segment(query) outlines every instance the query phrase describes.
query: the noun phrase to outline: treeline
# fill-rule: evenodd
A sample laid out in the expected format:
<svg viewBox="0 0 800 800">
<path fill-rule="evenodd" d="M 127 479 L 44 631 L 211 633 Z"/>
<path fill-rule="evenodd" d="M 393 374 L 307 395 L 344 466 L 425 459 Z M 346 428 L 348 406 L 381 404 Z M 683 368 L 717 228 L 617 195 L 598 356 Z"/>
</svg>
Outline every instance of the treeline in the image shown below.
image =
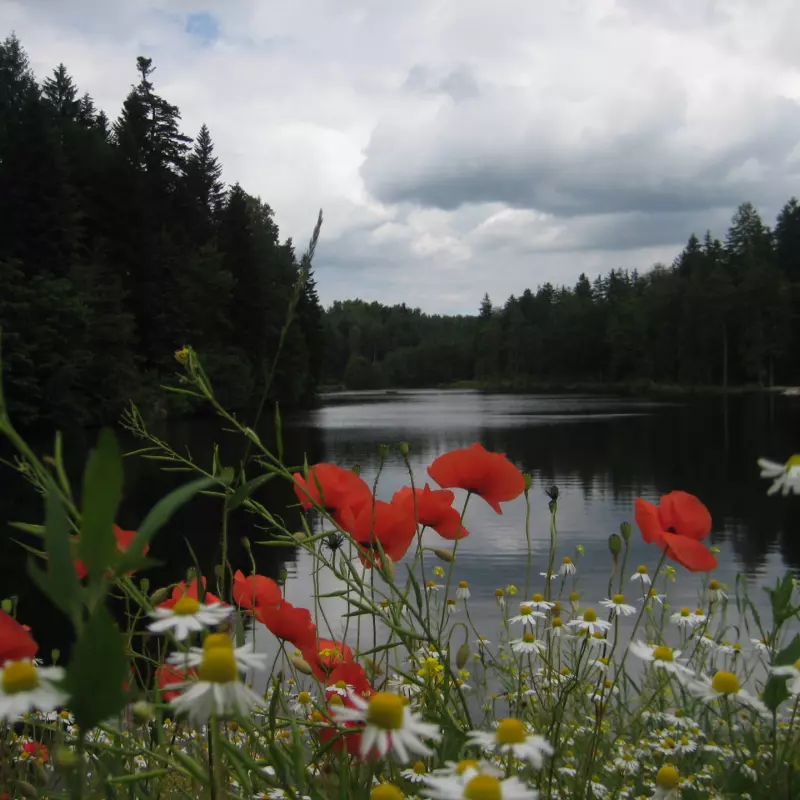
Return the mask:
<svg viewBox="0 0 800 800">
<path fill-rule="evenodd" d="M 164 414 L 189 411 L 181 397 L 159 391 L 159 384 L 176 381 L 173 353 L 187 343 L 197 349 L 222 401 L 234 409 L 246 408 L 262 391 L 299 274 L 299 262 L 291 240 L 281 241 L 271 207 L 238 185 L 225 188 L 209 130 L 204 125 L 193 141 L 180 130 L 180 110 L 155 91 L 151 59 L 137 58 L 138 77 L 114 122 L 95 106 L 90 94 L 81 94 L 63 64 L 38 84 L 20 42 L 13 34 L 0 44 L 0 321 L 6 398 L 12 414 L 20 424 L 84 425 L 114 420 L 129 398 Z M 314 396 L 323 358 L 322 312 L 312 278 L 302 288 L 297 309 L 273 383 L 272 396 L 288 405 L 307 404 Z"/>
<path fill-rule="evenodd" d="M 736 212 L 724 243 L 707 233 L 702 240 L 693 235 L 672 266 L 658 265 L 646 272 L 615 270 L 592 281 L 583 273 L 573 288 L 546 284 L 496 306 L 486 294 L 477 317 L 430 316 L 402 305 L 390 307 L 361 301 L 336 302 L 326 313 L 327 349 L 324 382 L 358 388 L 433 386 L 450 382 L 476 380 L 492 385 L 522 388 L 539 384 L 648 382 L 697 386 L 800 384 L 800 206 L 794 198 L 785 205 L 773 230 L 766 226 L 751 203 L 743 203 Z"/>
</svg>

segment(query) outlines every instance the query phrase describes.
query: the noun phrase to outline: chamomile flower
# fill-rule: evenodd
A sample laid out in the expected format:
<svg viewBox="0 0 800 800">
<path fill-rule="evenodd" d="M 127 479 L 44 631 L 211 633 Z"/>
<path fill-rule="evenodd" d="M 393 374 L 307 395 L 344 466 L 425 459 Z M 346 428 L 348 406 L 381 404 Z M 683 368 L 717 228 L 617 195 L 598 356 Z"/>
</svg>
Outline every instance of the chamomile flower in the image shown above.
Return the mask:
<svg viewBox="0 0 800 800">
<path fill-rule="evenodd" d="M 46 715 L 67 702 L 68 695 L 56 685 L 66 676 L 62 667 L 37 667 L 31 659 L 7 661 L 0 671 L 0 720 L 13 723 L 22 715 L 35 710 Z"/>
<path fill-rule="evenodd" d="M 515 652 L 527 654 L 544 652 L 546 648 L 544 644 L 536 639 L 534 635 L 529 632 L 525 632 L 522 637 L 511 641 L 511 649 Z"/>
<path fill-rule="evenodd" d="M 478 650 L 482 650 L 488 647 L 492 642 L 487 638 L 483 636 L 479 635 L 475 641 L 475 644 Z"/>
<path fill-rule="evenodd" d="M 716 672 L 712 678 L 701 676 L 697 679 L 689 683 L 688 687 L 690 692 L 707 703 L 717 701 L 722 697 L 730 701 L 734 700 L 765 716 L 770 713 L 762 701 L 742 689 L 738 678 L 735 673 L 720 670 Z"/>
<path fill-rule="evenodd" d="M 201 665 L 205 651 L 217 646 L 232 647 L 231 639 L 226 633 L 213 633 L 205 637 L 202 647 L 192 647 L 186 652 L 174 652 L 166 659 L 170 665 L 186 668 L 194 668 Z M 267 665 L 267 655 L 254 652 L 251 645 L 244 645 L 233 650 L 234 657 L 239 671 L 245 673 L 251 670 L 265 670 Z"/>
<path fill-rule="evenodd" d="M 722 586 L 717 580 L 710 580 L 708 587 L 708 597 L 711 602 L 719 602 L 724 599 L 728 599 L 728 595 L 722 590 Z"/>
<path fill-rule="evenodd" d="M 470 598 L 470 593 L 469 586 L 467 581 L 460 581 L 457 588 L 456 593 L 456 598 L 459 600 L 466 600 Z"/>
<path fill-rule="evenodd" d="M 559 617 L 553 617 L 551 621 L 550 633 L 552 636 L 559 637 L 569 635 L 569 629 Z"/>
<path fill-rule="evenodd" d="M 757 462 L 761 470 L 760 477 L 774 480 L 767 492 L 769 496 L 780 491 L 784 497 L 791 493 L 800 494 L 800 455 L 792 455 L 786 463 L 782 464 L 761 458 Z"/>
<path fill-rule="evenodd" d="M 591 608 L 586 608 L 582 616 L 569 622 L 568 625 L 572 627 L 577 627 L 579 631 L 586 632 L 593 635 L 596 632 L 602 632 L 607 630 L 612 626 L 609 622 L 602 620 L 598 620 L 595 610 Z"/>
<path fill-rule="evenodd" d="M 526 784 L 515 777 L 503 779 L 486 774 L 474 774 L 468 773 L 469 777 L 465 780 L 459 777 L 445 778 L 429 778 L 425 781 L 428 787 L 425 793 L 432 800 L 537 800 L 538 794 L 535 790 L 529 789 Z"/>
<path fill-rule="evenodd" d="M 655 588 L 650 588 L 641 600 L 646 606 L 651 606 L 656 602 L 663 606 L 666 599 L 666 594 L 658 593 Z"/>
<path fill-rule="evenodd" d="M 616 594 L 610 599 L 606 598 L 599 603 L 604 607 L 612 612 L 612 615 L 619 616 L 629 616 L 636 613 L 636 608 L 625 603 L 624 595 L 620 594 Z"/>
<path fill-rule="evenodd" d="M 755 761 L 751 759 L 747 761 L 739 764 L 739 768 L 743 775 L 751 781 L 754 782 L 759 778 L 755 768 Z"/>
<path fill-rule="evenodd" d="M 237 679 L 239 670 L 232 643 L 225 645 L 221 643 L 204 650 L 203 658 L 197 669 L 198 680 L 185 684 L 185 690 L 171 702 L 177 713 L 187 713 L 190 723 L 195 724 L 206 722 L 211 715 L 226 716 L 233 714 L 248 715 L 252 709 L 262 704 L 262 699 Z"/>
<path fill-rule="evenodd" d="M 547 740 L 536 734 L 528 733 L 525 722 L 514 718 L 508 718 L 499 722 L 494 733 L 485 731 L 472 731 L 468 733 L 469 744 L 476 745 L 488 750 L 502 753 L 511 752 L 517 759 L 526 760 L 536 769 L 540 769 L 543 763 L 544 757 L 552 755 L 554 750 Z"/>
<path fill-rule="evenodd" d="M 495 600 L 498 605 L 502 608 L 504 608 L 506 604 L 505 597 L 505 591 L 501 588 L 495 589 Z"/>
<path fill-rule="evenodd" d="M 687 607 L 682 607 L 679 611 L 674 613 L 670 616 L 670 620 L 672 623 L 684 628 L 693 628 L 705 621 L 705 617 L 702 613 L 698 615 L 694 613 Z"/>
<path fill-rule="evenodd" d="M 423 761 L 417 761 L 412 767 L 404 770 L 400 773 L 403 778 L 408 781 L 415 784 L 424 783 L 427 770 Z"/>
<path fill-rule="evenodd" d="M 292 709 L 297 715 L 308 716 L 313 712 L 313 699 L 310 693 L 304 690 L 299 692 L 292 705 Z"/>
<path fill-rule="evenodd" d="M 608 767 L 608 772 L 615 768 L 625 775 L 635 775 L 640 771 L 641 765 L 634 753 L 626 749 L 614 760 L 613 765 Z"/>
<path fill-rule="evenodd" d="M 576 573 L 576 568 L 572 560 L 569 556 L 564 556 L 563 558 L 561 567 L 559 569 L 559 573 L 562 577 L 571 576 Z"/>
<path fill-rule="evenodd" d="M 514 617 L 509 619 L 509 623 L 521 623 L 523 626 L 528 625 L 532 626 L 536 624 L 538 619 L 544 618 L 545 614 L 535 610 L 531 607 L 523 604 L 520 609 L 520 614 Z"/>
<path fill-rule="evenodd" d="M 671 764 L 666 764 L 657 771 L 655 782 L 656 788 L 652 796 L 653 800 L 678 800 L 680 796 L 679 788 L 680 782 L 680 777 L 677 769 Z"/>
<path fill-rule="evenodd" d="M 443 588 L 443 584 L 438 584 L 431 580 L 428 580 L 425 585 L 426 592 L 430 593 L 439 591 Z"/>
<path fill-rule="evenodd" d="M 558 579 L 559 575 L 557 573 L 553 572 L 541 572 L 539 573 L 541 577 L 549 578 L 550 581 Z"/>
<path fill-rule="evenodd" d="M 661 669 L 677 676 L 689 676 L 693 674 L 691 670 L 678 660 L 681 654 L 681 650 L 676 650 L 664 645 L 649 645 L 637 639 L 629 645 L 630 652 L 643 660 L 652 664 L 654 668 Z"/>
<path fill-rule="evenodd" d="M 555 603 L 545 600 L 542 594 L 537 593 L 533 595 L 532 599 L 529 601 L 525 601 L 520 604 L 520 609 L 527 608 L 542 612 L 547 612 L 555 606 Z"/>
<path fill-rule="evenodd" d="M 648 573 L 648 569 L 646 565 L 640 565 L 635 573 L 631 576 L 630 581 L 634 582 L 638 581 L 643 587 L 651 585 L 651 579 Z"/>
<path fill-rule="evenodd" d="M 458 612 L 458 608 L 456 599 L 452 598 L 448 598 L 446 602 L 446 611 L 448 615 Z"/>
<path fill-rule="evenodd" d="M 431 775 L 437 777 L 461 777 L 467 780 L 474 774 L 488 774 L 498 778 L 503 776 L 504 772 L 501 768 L 495 766 L 486 761 L 480 761 L 472 759 L 464 759 L 457 762 L 450 760 L 445 761 L 444 765 L 433 771 Z"/>
<path fill-rule="evenodd" d="M 750 640 L 751 642 L 759 653 L 767 655 L 771 653 L 774 649 L 763 639 L 755 639 L 751 638 Z"/>
<path fill-rule="evenodd" d="M 190 633 L 203 631 L 206 627 L 216 626 L 227 618 L 232 612 L 232 607 L 217 603 L 209 605 L 202 604 L 198 600 L 185 595 L 170 608 L 158 607 L 149 614 L 156 620 L 147 627 L 151 632 L 162 633 L 171 629 L 176 639 L 181 641 L 187 638 Z"/>
<path fill-rule="evenodd" d="M 353 707 L 335 705 L 331 710 L 338 723 L 361 722 L 366 723 L 361 736 L 360 755 L 365 758 L 374 747 L 383 758 L 391 751 L 397 755 L 402 761 L 407 762 L 411 752 L 429 756 L 433 751 L 421 740 L 428 739 L 438 741 L 442 738 L 438 726 L 423 721 L 419 714 L 411 710 L 400 695 L 388 692 L 379 692 L 366 699 L 352 693 L 349 698 Z"/>
<path fill-rule="evenodd" d="M 792 695 L 796 695 L 800 694 L 800 659 L 792 665 L 782 666 L 774 666 L 770 669 L 773 675 L 779 677 L 788 677 L 789 679 L 786 683 L 787 691 Z"/>
</svg>

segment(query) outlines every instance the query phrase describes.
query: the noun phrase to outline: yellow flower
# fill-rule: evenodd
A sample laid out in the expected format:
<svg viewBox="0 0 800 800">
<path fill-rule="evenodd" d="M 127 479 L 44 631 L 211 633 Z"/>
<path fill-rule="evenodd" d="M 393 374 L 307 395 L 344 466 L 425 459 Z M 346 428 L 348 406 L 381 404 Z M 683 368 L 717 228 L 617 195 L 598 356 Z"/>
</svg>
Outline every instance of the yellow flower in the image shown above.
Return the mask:
<svg viewBox="0 0 800 800">
<path fill-rule="evenodd" d="M 174 356 L 177 361 L 182 365 L 186 364 L 189 358 L 190 352 L 190 348 L 186 346 L 174 352 Z"/>
</svg>

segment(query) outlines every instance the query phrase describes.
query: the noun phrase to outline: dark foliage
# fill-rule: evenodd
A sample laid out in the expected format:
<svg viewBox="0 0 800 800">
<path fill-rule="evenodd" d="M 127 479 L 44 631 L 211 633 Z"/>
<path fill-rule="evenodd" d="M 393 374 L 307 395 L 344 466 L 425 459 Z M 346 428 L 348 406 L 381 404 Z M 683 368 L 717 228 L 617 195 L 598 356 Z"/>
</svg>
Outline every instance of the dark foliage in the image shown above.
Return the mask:
<svg viewBox="0 0 800 800">
<path fill-rule="evenodd" d="M 226 191 L 208 127 L 203 126 L 194 142 L 180 131 L 180 110 L 155 92 L 151 59 L 137 58 L 138 78 L 113 125 L 77 87 L 62 63 L 39 85 L 18 40 L 12 35 L 0 44 L 0 327 L 3 333 L 4 383 L 11 414 L 19 424 L 85 425 L 113 421 L 130 398 L 156 413 L 187 413 L 194 409 L 159 391 L 160 383 L 175 383 L 174 351 L 189 343 L 199 353 L 221 399 L 237 410 L 252 404 L 263 389 L 300 268 L 290 241 L 281 244 L 271 208 L 238 185 Z M 285 348 L 290 365 L 276 369 L 271 398 L 289 406 L 307 404 L 314 397 L 322 361 L 322 312 L 312 279 L 304 289 Z"/>
</svg>

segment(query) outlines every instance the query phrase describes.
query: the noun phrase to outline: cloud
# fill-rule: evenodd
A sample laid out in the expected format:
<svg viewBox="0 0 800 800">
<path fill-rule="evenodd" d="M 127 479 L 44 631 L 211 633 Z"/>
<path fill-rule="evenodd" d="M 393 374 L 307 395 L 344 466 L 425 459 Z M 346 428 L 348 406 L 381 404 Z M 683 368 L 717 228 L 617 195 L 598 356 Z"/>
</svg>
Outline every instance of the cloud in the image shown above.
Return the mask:
<svg viewBox="0 0 800 800">
<path fill-rule="evenodd" d="M 5 0 L 0 16 L 6 30 L 16 29 L 40 78 L 62 60 L 80 84 L 113 119 L 135 78 L 135 57 L 146 54 L 154 59 L 156 90 L 181 108 L 187 134 L 208 123 L 229 183 L 237 181 L 272 205 L 282 232 L 303 248 L 321 206 L 326 216 L 315 268 L 324 301 L 355 296 L 418 305 L 430 311 L 475 311 L 485 290 L 498 302 L 547 281 L 571 284 L 582 270 L 591 275 L 616 267 L 646 269 L 656 261 L 671 262 L 692 231 L 723 234 L 735 207 L 743 200 L 755 201 L 769 223 L 800 183 L 800 62 L 792 33 L 800 27 L 800 5 L 782 0 L 728 0 L 583 0 L 550 4 L 497 0 L 490 15 L 479 0 L 417 0 L 377 7 L 366 0 L 311 0 L 301 4 L 214 0 L 120 0 L 112 5 L 102 0 Z"/>
</svg>

